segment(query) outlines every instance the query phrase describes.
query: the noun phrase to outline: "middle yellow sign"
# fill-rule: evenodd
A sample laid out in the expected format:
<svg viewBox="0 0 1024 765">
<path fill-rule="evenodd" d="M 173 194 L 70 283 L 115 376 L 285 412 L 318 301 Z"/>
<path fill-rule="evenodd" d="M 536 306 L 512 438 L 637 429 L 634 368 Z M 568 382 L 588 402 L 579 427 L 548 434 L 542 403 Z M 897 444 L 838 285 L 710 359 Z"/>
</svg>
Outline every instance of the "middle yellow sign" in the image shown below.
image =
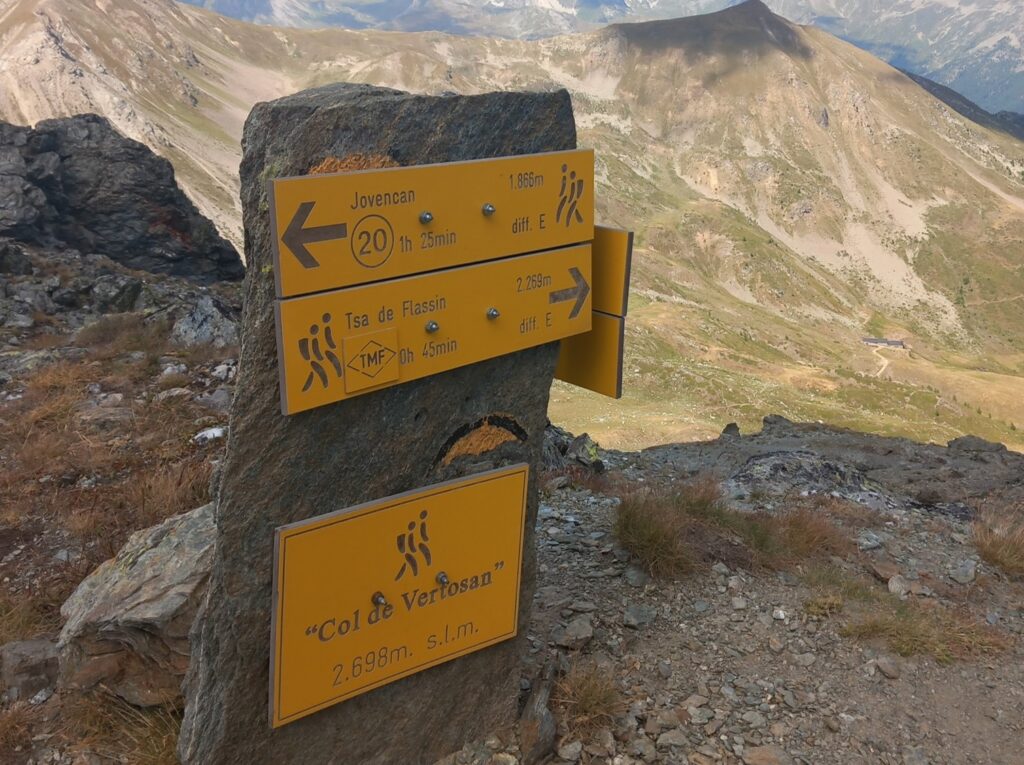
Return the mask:
<svg viewBox="0 0 1024 765">
<path fill-rule="evenodd" d="M 292 414 L 383 388 L 589 331 L 592 325 L 591 245 L 585 244 L 335 291 L 277 301 L 276 308 L 282 413 Z"/>
</svg>

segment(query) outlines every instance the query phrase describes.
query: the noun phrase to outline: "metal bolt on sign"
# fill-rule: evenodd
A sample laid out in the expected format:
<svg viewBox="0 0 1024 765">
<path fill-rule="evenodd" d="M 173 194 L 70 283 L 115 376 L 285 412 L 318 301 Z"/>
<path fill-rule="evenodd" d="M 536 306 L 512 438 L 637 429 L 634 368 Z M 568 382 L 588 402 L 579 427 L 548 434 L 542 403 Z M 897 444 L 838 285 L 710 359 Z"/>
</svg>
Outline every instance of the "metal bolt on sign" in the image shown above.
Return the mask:
<svg viewBox="0 0 1024 765">
<path fill-rule="evenodd" d="M 440 328 L 438 322 L 431 320 L 426 323 L 425 327 L 426 333 L 433 333 L 437 332 Z"/>
<path fill-rule="evenodd" d="M 486 315 L 488 319 L 493 320 L 497 319 L 500 315 L 500 311 L 494 307 L 490 307 L 487 311 Z"/>
<path fill-rule="evenodd" d="M 495 206 L 489 202 L 483 205 L 482 210 L 483 215 L 488 216 L 493 215 L 496 210 Z"/>
<path fill-rule="evenodd" d="M 385 596 L 379 590 L 372 595 L 371 600 L 374 605 L 379 607 L 387 605 L 387 600 Z"/>
<path fill-rule="evenodd" d="M 425 211 L 420 214 L 419 219 L 420 222 L 425 225 L 430 223 L 433 221 L 434 217 L 432 213 L 428 211 Z"/>
<path fill-rule="evenodd" d="M 437 583 L 441 586 L 444 587 L 448 585 L 450 581 L 445 571 L 442 571 L 437 574 L 436 579 Z"/>
</svg>

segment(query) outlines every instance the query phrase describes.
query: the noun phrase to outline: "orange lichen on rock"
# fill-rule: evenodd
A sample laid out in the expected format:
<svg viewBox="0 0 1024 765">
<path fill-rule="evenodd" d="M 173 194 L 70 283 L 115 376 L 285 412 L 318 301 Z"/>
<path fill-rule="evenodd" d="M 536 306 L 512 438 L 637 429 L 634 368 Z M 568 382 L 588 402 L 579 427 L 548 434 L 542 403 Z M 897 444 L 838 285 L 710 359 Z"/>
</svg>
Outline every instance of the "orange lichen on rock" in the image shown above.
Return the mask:
<svg viewBox="0 0 1024 765">
<path fill-rule="evenodd" d="M 386 155 L 353 153 L 342 157 L 329 156 L 307 170 L 309 175 L 315 175 L 339 172 L 348 172 L 361 170 L 385 168 L 398 166 L 394 160 Z"/>
<path fill-rule="evenodd" d="M 471 431 L 454 443 L 445 455 L 442 464 L 447 466 L 458 457 L 469 455 L 479 455 L 493 450 L 505 443 L 520 440 L 507 429 L 486 422 L 479 427 Z"/>
</svg>

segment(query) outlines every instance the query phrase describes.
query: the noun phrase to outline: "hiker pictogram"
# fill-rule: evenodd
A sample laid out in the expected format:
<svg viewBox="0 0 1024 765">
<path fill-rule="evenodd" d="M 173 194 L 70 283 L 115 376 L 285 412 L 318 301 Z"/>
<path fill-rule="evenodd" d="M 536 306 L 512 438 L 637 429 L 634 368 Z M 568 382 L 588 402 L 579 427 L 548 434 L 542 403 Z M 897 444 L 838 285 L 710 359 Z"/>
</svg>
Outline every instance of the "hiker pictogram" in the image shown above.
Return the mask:
<svg viewBox="0 0 1024 765">
<path fill-rule="evenodd" d="M 431 565 L 431 553 L 427 543 L 429 539 L 426 521 L 428 511 L 422 511 L 419 516 L 420 520 L 418 526 L 418 541 L 417 537 L 417 524 L 415 520 L 409 522 L 407 531 L 398 535 L 396 539 L 396 546 L 399 553 L 403 555 L 404 560 L 396 576 L 395 581 L 401 580 L 407 570 L 411 571 L 412 577 L 418 575 L 419 564 L 418 556 L 422 557 L 425 566 Z"/>
<path fill-rule="evenodd" d="M 325 362 L 329 363 L 338 378 L 342 378 L 342 366 L 340 360 L 335 352 L 337 348 L 330 323 L 331 317 L 330 313 L 325 313 L 322 318 L 323 328 L 323 338 L 326 348 L 322 348 L 320 340 L 321 326 L 315 323 L 310 326 L 309 337 L 304 337 L 299 340 L 298 345 L 301 356 L 310 364 L 310 371 L 302 388 L 302 392 L 309 390 L 315 379 L 319 379 L 325 390 L 329 385 L 329 378 L 325 366 Z"/>
<path fill-rule="evenodd" d="M 583 195 L 585 185 L 583 180 L 578 178 L 575 170 L 570 172 L 567 164 L 562 164 L 562 179 L 560 193 L 560 201 L 556 216 L 556 222 L 562 222 L 563 211 L 565 215 L 565 224 L 567 228 L 575 218 L 576 223 L 583 223 L 584 219 L 578 209 L 578 205 Z"/>
</svg>

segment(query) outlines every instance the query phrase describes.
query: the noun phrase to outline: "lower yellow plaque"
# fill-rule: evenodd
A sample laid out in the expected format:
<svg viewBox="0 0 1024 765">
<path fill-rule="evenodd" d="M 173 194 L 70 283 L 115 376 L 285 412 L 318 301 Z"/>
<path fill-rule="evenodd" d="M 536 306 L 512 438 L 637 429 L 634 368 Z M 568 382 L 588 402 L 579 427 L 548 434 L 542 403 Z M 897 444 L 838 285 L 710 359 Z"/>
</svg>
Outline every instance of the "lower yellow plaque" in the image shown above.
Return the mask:
<svg viewBox="0 0 1024 765">
<path fill-rule="evenodd" d="M 528 475 L 526 464 L 444 483 L 285 526 L 276 530 L 270 702 L 271 725 L 277 727 L 401 678 L 516 636 Z"/>
</svg>

